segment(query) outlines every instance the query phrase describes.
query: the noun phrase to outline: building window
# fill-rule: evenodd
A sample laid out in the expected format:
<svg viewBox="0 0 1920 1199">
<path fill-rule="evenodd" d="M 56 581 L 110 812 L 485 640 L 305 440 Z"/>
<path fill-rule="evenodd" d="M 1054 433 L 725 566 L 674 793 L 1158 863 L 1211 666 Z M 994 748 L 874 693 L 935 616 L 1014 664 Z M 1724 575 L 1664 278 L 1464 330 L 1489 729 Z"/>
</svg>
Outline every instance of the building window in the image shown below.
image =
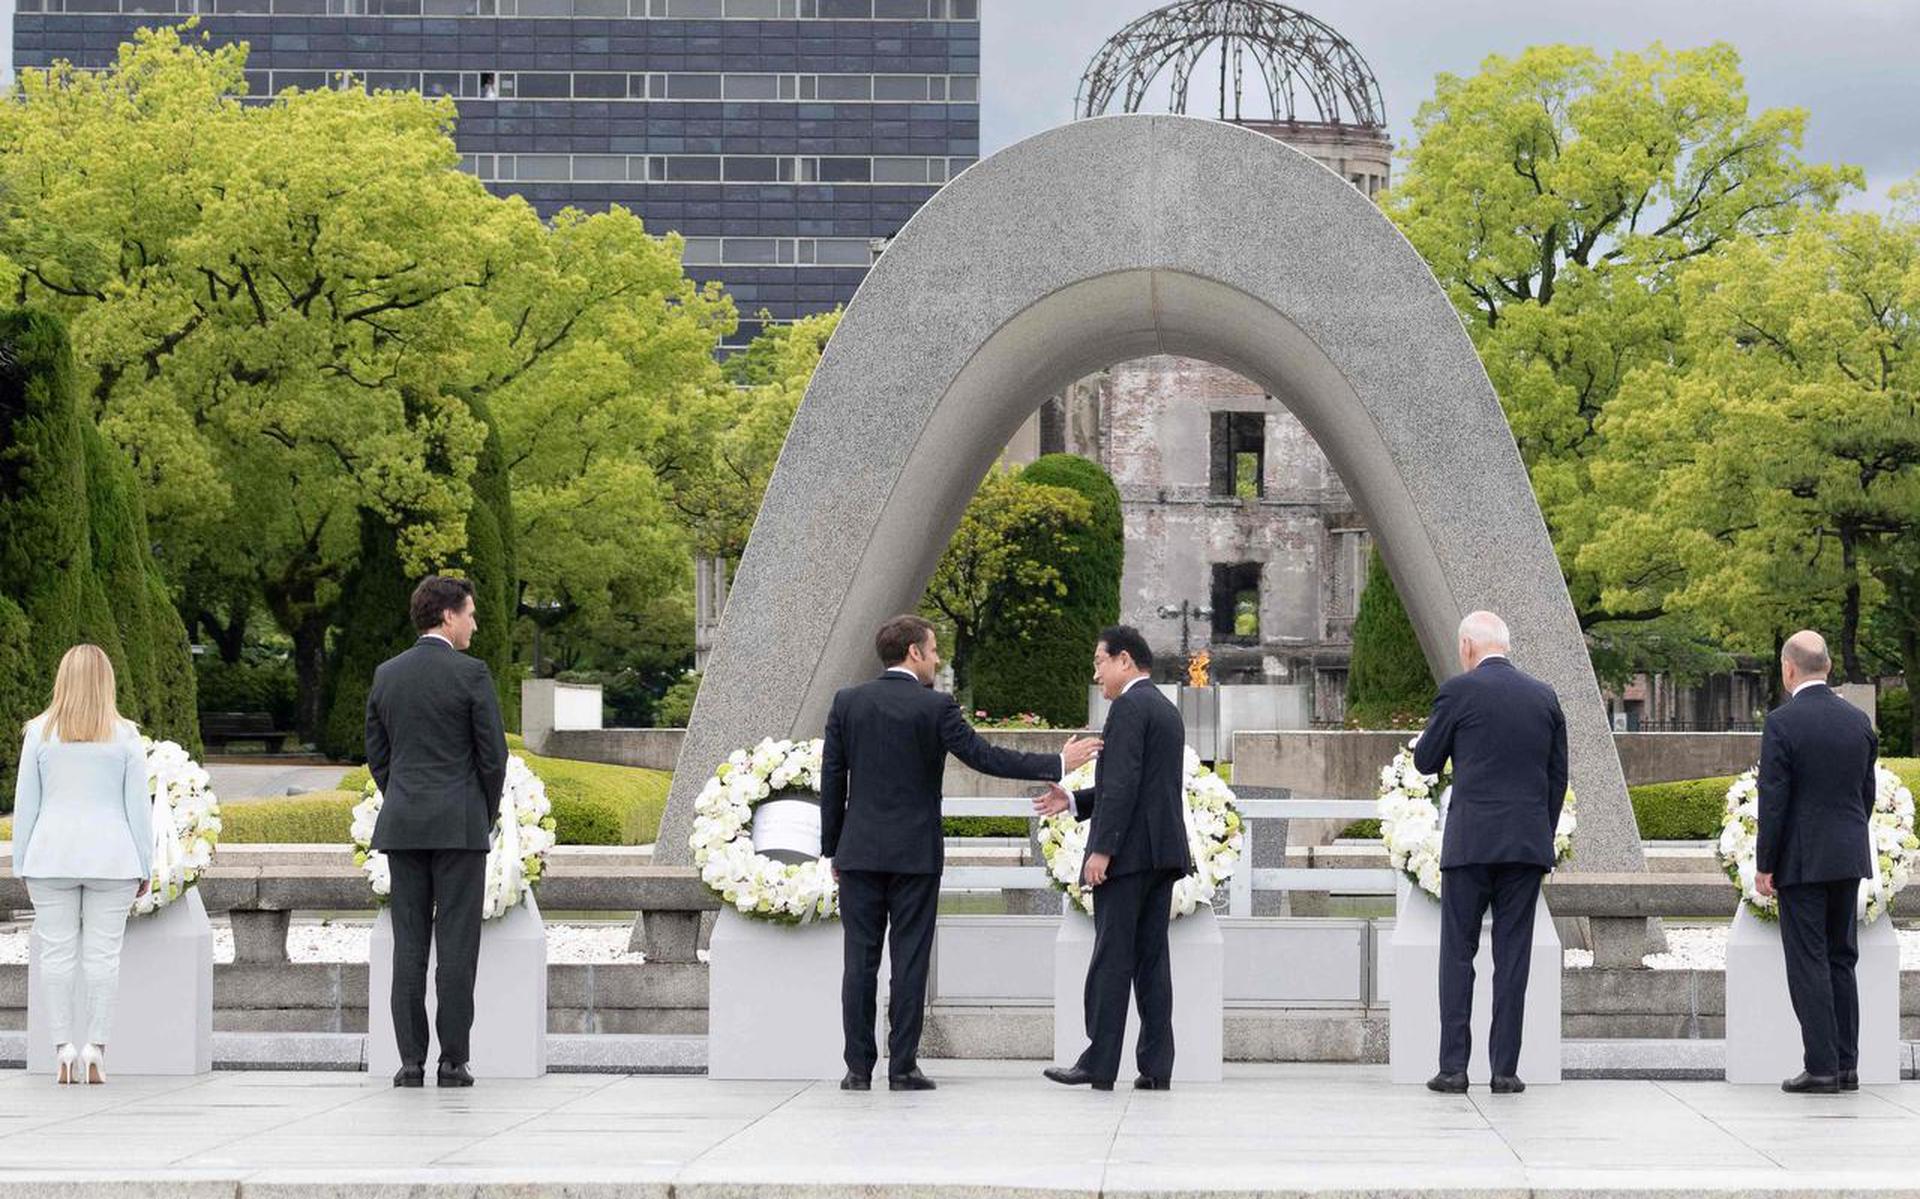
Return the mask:
<svg viewBox="0 0 1920 1199">
<path fill-rule="evenodd" d="M 1265 414 L 1260 412 L 1216 412 L 1211 415 L 1211 495 L 1254 500 L 1264 496 L 1264 466 Z"/>
<path fill-rule="evenodd" d="M 1240 563 L 1236 564 L 1215 564 L 1212 568 L 1212 628 L 1214 640 L 1244 643 L 1258 643 L 1260 639 L 1260 601 L 1261 563 Z"/>
</svg>

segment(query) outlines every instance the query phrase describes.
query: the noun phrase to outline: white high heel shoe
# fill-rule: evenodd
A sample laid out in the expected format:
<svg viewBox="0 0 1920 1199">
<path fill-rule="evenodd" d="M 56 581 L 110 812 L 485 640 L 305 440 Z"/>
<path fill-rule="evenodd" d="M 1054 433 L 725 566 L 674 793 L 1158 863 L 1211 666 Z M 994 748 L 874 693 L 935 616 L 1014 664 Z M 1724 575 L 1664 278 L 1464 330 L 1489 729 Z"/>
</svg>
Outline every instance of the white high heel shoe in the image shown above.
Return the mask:
<svg viewBox="0 0 1920 1199">
<path fill-rule="evenodd" d="M 82 1073 L 81 1081 L 86 1084 L 103 1084 L 107 1081 L 104 1069 L 104 1050 L 99 1044 L 89 1043 L 81 1054 Z"/>
<path fill-rule="evenodd" d="M 73 1043 L 63 1043 L 56 1048 L 56 1084 L 61 1085 L 75 1084 L 80 1081 L 76 1066 L 79 1055 Z"/>
</svg>

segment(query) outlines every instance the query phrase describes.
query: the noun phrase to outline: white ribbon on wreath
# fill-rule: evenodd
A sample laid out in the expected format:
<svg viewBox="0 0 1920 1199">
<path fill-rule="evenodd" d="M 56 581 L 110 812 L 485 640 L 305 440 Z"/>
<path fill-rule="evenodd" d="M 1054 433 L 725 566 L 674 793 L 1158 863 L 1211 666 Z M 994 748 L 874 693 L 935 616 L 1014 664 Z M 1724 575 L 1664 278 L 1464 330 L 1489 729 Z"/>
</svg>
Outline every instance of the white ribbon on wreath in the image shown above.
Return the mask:
<svg viewBox="0 0 1920 1199">
<path fill-rule="evenodd" d="M 499 815 L 490 834 L 488 855 L 484 869 L 483 919 L 490 920 L 504 915 L 535 890 L 545 871 L 548 855 L 557 839 L 551 804 L 543 784 L 519 754 L 509 756 Z M 363 787 L 363 798 L 352 810 L 351 834 L 355 847 L 355 863 L 362 868 L 377 899 L 384 904 L 391 893 L 391 875 L 386 853 L 372 849 L 372 838 L 384 797 L 371 778 Z"/>
<path fill-rule="evenodd" d="M 1235 806 L 1236 796 L 1221 777 L 1203 766 L 1195 750 L 1184 748 L 1184 821 L 1195 871 L 1175 884 L 1171 907 L 1173 918 L 1189 915 L 1212 902 L 1231 877 L 1243 849 L 1242 821 Z M 1083 911 L 1091 915 L 1097 890 L 1080 885 L 1092 820 L 1079 820 L 1068 810 L 1042 820 L 1038 839 L 1051 888 L 1064 893 Z M 1071 793 L 1094 785 L 1096 763 L 1088 762 L 1062 780 L 1062 786 Z"/>
<path fill-rule="evenodd" d="M 218 800 L 207 772 L 178 744 L 171 741 L 156 741 L 142 737 L 147 787 L 153 805 L 151 814 L 152 838 L 149 890 L 134 902 L 135 915 L 152 914 L 183 896 L 211 863 L 222 827 Z"/>
</svg>

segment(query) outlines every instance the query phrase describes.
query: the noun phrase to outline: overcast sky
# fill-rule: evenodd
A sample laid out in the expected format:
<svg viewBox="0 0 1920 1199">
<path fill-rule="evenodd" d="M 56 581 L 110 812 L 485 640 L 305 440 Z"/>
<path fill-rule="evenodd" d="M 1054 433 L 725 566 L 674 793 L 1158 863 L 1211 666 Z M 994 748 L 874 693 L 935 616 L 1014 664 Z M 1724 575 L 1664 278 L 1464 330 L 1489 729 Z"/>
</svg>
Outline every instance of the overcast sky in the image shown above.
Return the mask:
<svg viewBox="0 0 1920 1199">
<path fill-rule="evenodd" d="M 1883 199 L 1887 186 L 1920 172 L 1920 0 L 1302 0 L 1297 6 L 1335 27 L 1352 41 L 1379 76 L 1395 142 L 1405 144 L 1414 114 L 1439 72 L 1470 73 L 1488 53 L 1513 53 L 1526 45 L 1562 41 L 1610 51 L 1662 40 L 1675 48 L 1729 40 L 1741 53 L 1754 105 L 1809 108 L 1808 156 L 1859 165 L 1869 173 L 1869 204 Z M 1071 118 L 1078 77 L 1103 41 L 1127 22 L 1157 6 L 1152 0 L 983 0 L 983 151 L 991 151 Z M 10 78 L 13 0 L 0 0 L 0 69 Z"/>
<path fill-rule="evenodd" d="M 1412 118 L 1440 72 L 1471 73 L 1489 53 L 1511 54 L 1528 45 L 1561 42 L 1591 46 L 1603 52 L 1642 48 L 1657 40 L 1677 49 L 1726 40 L 1739 49 L 1752 107 L 1801 106 L 1810 112 L 1805 152 L 1812 159 L 1856 164 L 1867 171 L 1870 193 L 1863 203 L 1883 203 L 1886 187 L 1920 172 L 1920 0 L 1342 0 L 1294 0 L 1294 5 L 1332 26 L 1352 41 L 1379 78 L 1395 144 L 1408 142 Z M 983 0 L 982 150 L 987 153 L 1071 118 L 1079 76 L 1103 41 L 1129 21 L 1161 5 L 1153 0 Z"/>
</svg>

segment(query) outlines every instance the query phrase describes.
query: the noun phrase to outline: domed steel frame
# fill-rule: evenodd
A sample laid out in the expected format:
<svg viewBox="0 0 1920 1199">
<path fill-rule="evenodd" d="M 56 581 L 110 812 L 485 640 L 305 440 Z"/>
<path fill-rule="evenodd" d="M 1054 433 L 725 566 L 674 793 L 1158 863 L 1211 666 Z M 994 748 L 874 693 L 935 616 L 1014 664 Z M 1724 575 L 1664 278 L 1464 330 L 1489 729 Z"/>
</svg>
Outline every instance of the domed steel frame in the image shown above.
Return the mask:
<svg viewBox="0 0 1920 1199">
<path fill-rule="evenodd" d="M 1171 113 L 1186 113 L 1188 88 L 1195 66 L 1216 43 L 1220 45 L 1220 119 L 1241 122 L 1307 123 L 1385 129 L 1386 115 L 1378 82 L 1359 51 L 1335 30 L 1310 15 L 1271 0 L 1181 0 L 1140 17 L 1115 34 L 1090 61 L 1076 95 L 1077 117 L 1101 116 L 1117 98 L 1123 112 L 1139 112 L 1155 79 L 1170 69 Z M 1272 104 L 1271 117 L 1243 117 L 1242 105 L 1248 62 L 1265 83 Z"/>
</svg>

